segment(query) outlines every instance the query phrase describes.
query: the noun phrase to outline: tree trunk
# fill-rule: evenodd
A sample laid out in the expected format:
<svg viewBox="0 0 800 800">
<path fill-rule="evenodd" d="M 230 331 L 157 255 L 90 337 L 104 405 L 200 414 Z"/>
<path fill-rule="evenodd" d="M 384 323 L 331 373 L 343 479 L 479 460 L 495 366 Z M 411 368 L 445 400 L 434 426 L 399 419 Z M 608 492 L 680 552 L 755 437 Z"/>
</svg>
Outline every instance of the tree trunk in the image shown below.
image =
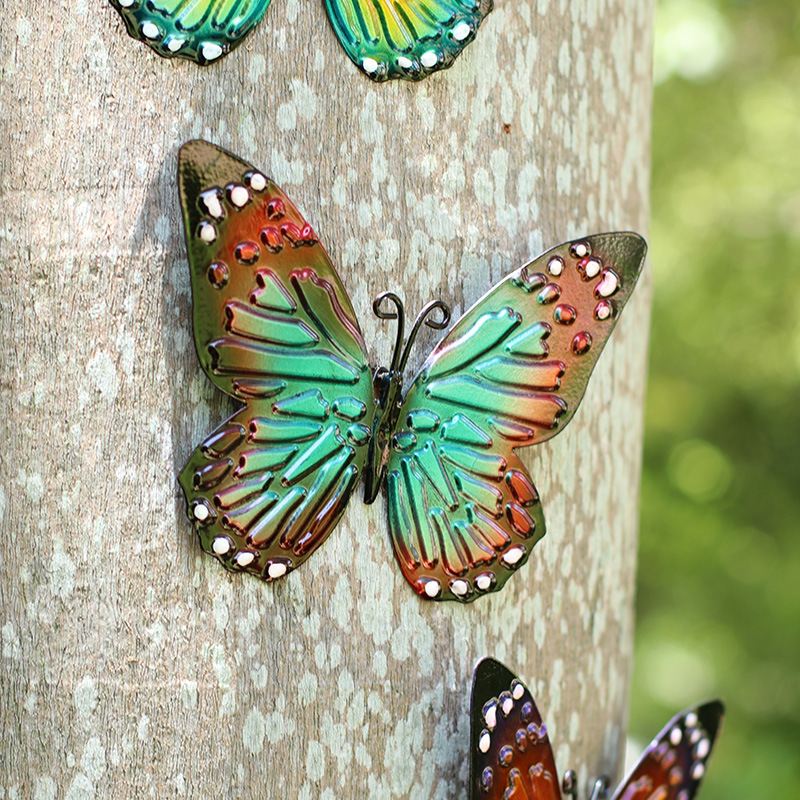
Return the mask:
<svg viewBox="0 0 800 800">
<path fill-rule="evenodd" d="M 383 499 L 364 507 L 358 495 L 322 549 L 301 569 L 273 585 L 226 572 L 198 549 L 175 478 L 193 448 L 233 408 L 202 374 L 192 345 L 189 279 L 176 186 L 176 148 L 198 135 L 230 149 L 272 175 L 299 205 L 341 270 L 375 362 L 387 362 L 394 334 L 371 314 L 371 298 L 385 288 L 399 292 L 412 312 L 438 296 L 462 311 L 509 271 L 560 240 L 609 229 L 645 230 L 648 213 L 651 5 L 629 0 L 501 0 L 454 67 L 421 83 L 372 84 L 354 68 L 334 39 L 321 2 L 276 1 L 247 43 L 212 68 L 162 59 L 126 35 L 120 17 L 102 0 L 48 3 L 46 13 L 22 0 L 5 0 L 2 35 L 2 361 L 0 412 L 6 424 L 0 503 L 4 534 L 0 539 L 2 666 L 0 673 L 0 798 L 364 798 L 454 798 L 466 796 L 470 672 L 479 656 L 495 655 L 526 678 L 548 720 L 560 770 L 575 766 L 582 780 L 620 768 L 631 660 L 634 576 L 649 282 L 645 276 L 602 358 L 575 422 L 552 442 L 522 453 L 543 499 L 549 530 L 526 566 L 498 595 L 467 605 L 422 602 L 406 584 L 392 557 Z M 411 373 L 436 340 L 429 330 L 412 355 Z"/>
</svg>

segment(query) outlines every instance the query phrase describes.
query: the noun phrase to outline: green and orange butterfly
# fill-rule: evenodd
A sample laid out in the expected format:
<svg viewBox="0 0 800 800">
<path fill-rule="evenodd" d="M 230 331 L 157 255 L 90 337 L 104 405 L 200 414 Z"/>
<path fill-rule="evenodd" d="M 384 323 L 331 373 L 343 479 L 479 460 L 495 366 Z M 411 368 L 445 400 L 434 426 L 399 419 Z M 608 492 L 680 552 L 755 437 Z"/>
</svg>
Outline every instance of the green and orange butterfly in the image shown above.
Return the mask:
<svg viewBox="0 0 800 800">
<path fill-rule="evenodd" d="M 386 483 L 390 532 L 396 558 L 408 582 L 422 598 L 468 602 L 500 588 L 523 563 L 546 530 L 538 495 L 514 449 L 545 441 L 562 429 L 575 413 L 597 359 L 637 281 L 647 246 L 634 232 L 597 235 L 558 246 L 507 276 L 463 315 L 432 352 L 404 395 L 403 374 L 410 348 L 422 324 L 442 330 L 449 324 L 450 311 L 442 301 L 432 301 L 419 314 L 404 345 L 404 313 L 399 297 L 386 291 L 372 305 L 379 318 L 397 320 L 396 346 L 389 367 L 371 370 L 358 321 L 343 285 L 318 238 L 286 194 L 254 167 L 208 142 L 192 141 L 180 148 L 179 187 L 191 273 L 195 343 L 203 370 L 218 388 L 245 405 L 199 445 L 179 477 L 202 547 L 229 568 L 273 580 L 298 567 L 325 541 L 363 476 L 366 502 L 372 503 Z"/>
<path fill-rule="evenodd" d="M 324 0 L 328 16 L 338 39 L 352 61 L 373 80 L 380 81 L 395 78 L 418 80 L 433 72 L 450 66 L 466 45 L 472 41 L 480 24 L 493 7 L 493 0 Z M 163 57 L 184 57 L 205 65 L 212 63 L 239 45 L 262 19 L 271 0 L 111 0 L 112 5 L 119 11 L 131 36 L 145 42 Z"/>
</svg>

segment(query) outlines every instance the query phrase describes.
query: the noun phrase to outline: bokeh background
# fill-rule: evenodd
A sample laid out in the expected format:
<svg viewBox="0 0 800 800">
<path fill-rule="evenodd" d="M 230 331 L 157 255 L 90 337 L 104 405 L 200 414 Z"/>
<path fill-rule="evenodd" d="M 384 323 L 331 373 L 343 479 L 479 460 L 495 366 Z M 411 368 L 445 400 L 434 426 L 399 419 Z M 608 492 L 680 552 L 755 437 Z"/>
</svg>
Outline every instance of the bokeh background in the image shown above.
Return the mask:
<svg viewBox="0 0 800 800">
<path fill-rule="evenodd" d="M 719 694 L 728 702 L 726 723 L 701 794 L 702 800 L 797 800 L 800 796 L 800 401 L 800 4 L 795 0 L 659 0 L 655 72 L 651 257 L 655 289 L 641 518 L 637 645 L 631 716 L 631 737 L 645 744 L 671 714 L 699 698 Z"/>
</svg>

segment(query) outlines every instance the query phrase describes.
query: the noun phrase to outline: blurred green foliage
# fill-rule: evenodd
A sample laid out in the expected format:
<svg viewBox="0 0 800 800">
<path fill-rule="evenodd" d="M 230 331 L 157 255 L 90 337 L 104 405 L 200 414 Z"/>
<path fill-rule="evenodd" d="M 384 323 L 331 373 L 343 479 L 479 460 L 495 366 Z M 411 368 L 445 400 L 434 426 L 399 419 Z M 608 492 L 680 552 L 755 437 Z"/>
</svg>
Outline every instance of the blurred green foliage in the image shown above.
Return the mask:
<svg viewBox="0 0 800 800">
<path fill-rule="evenodd" d="M 702 800 L 800 799 L 800 118 L 800 4 L 795 0 L 659 0 L 657 20 L 653 152 L 653 220 L 650 243 L 655 286 L 641 519 L 637 645 L 631 725 L 632 737 L 645 743 L 676 710 L 706 696 L 721 695 L 727 703 L 727 718 L 701 794 Z"/>
</svg>

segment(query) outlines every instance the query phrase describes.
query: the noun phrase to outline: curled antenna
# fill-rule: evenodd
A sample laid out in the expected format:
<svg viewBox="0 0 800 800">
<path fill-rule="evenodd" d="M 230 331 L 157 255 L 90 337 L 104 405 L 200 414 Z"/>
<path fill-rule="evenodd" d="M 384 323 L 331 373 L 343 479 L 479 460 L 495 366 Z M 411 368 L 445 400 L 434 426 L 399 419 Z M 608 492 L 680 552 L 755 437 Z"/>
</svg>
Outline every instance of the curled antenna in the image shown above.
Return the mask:
<svg viewBox="0 0 800 800">
<path fill-rule="evenodd" d="M 608 795 L 608 791 L 610 787 L 610 780 L 607 776 L 603 775 L 595 781 L 590 798 L 590 800 L 605 800 Z"/>
<path fill-rule="evenodd" d="M 373 310 L 375 314 L 379 319 L 388 320 L 398 319 L 396 339 L 391 362 L 390 370 L 395 372 L 398 368 L 401 350 L 403 344 L 405 321 L 405 312 L 403 302 L 395 293 L 386 291 L 381 293 L 376 296 L 373 302 Z M 394 310 L 385 307 L 385 301 L 388 301 L 394 308 Z"/>
<path fill-rule="evenodd" d="M 578 800 L 577 795 L 577 773 L 571 769 L 564 773 L 562 781 L 562 792 L 572 798 L 572 800 Z"/>
<path fill-rule="evenodd" d="M 451 311 L 448 305 L 440 300 L 434 300 L 425 305 L 416 318 L 405 346 L 398 368 L 402 372 L 406 365 L 411 348 L 423 323 L 430 328 L 437 330 L 445 329 L 449 325 L 451 317 Z M 437 311 L 441 312 L 441 318 L 437 318 L 431 315 Z"/>
</svg>

